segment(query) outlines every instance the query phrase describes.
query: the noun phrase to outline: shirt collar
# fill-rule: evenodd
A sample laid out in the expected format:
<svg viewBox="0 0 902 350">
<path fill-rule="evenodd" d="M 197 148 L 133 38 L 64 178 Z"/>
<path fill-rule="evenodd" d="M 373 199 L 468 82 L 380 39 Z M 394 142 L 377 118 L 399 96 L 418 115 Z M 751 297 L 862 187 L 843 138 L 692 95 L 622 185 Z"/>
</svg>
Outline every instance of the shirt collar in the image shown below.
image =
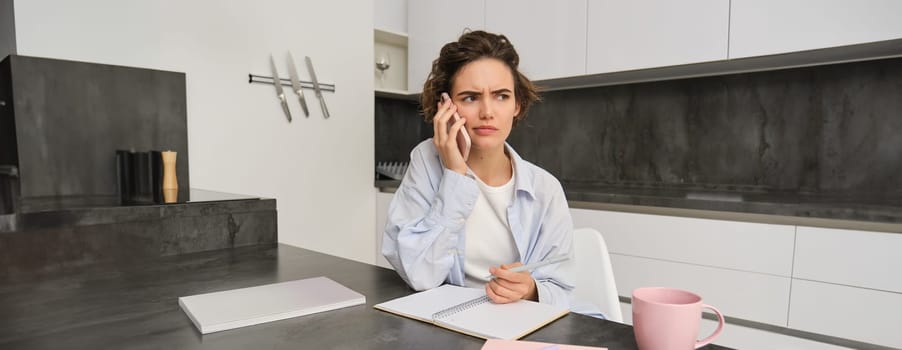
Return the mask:
<svg viewBox="0 0 902 350">
<path fill-rule="evenodd" d="M 512 160 L 515 173 L 515 190 L 518 192 L 523 192 L 529 195 L 531 199 L 535 199 L 535 175 L 529 168 L 529 164 L 517 154 L 515 150 L 505 141 L 505 146 Z"/>
</svg>

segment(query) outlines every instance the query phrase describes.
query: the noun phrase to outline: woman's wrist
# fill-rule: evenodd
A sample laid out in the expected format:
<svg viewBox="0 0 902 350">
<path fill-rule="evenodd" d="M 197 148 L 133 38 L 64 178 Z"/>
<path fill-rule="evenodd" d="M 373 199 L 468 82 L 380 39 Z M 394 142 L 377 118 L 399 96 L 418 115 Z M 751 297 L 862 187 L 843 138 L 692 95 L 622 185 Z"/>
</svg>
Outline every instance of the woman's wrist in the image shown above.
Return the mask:
<svg viewBox="0 0 902 350">
<path fill-rule="evenodd" d="M 538 302 L 538 295 L 537 284 L 535 280 L 531 279 L 532 282 L 529 291 L 524 295 L 523 299 L 528 300 L 534 301 Z"/>
<path fill-rule="evenodd" d="M 465 176 L 467 175 L 467 167 L 464 166 L 463 168 L 457 167 L 451 168 L 447 168 L 450 170 L 458 173 Z"/>
</svg>

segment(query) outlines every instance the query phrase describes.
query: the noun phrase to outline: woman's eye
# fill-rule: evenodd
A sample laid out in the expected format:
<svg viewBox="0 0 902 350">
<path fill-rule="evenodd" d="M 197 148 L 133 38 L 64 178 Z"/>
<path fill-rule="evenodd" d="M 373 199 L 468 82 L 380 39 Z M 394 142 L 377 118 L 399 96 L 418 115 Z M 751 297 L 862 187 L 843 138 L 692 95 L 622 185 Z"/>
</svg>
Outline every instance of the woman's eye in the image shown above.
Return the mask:
<svg viewBox="0 0 902 350">
<path fill-rule="evenodd" d="M 508 99 L 509 97 L 509 95 L 501 94 L 497 95 L 496 94 L 496 99 L 500 101 L 503 101 Z"/>
<path fill-rule="evenodd" d="M 473 96 L 467 96 L 463 97 L 462 101 L 465 102 L 470 102 L 474 101 L 474 100 Z"/>
</svg>

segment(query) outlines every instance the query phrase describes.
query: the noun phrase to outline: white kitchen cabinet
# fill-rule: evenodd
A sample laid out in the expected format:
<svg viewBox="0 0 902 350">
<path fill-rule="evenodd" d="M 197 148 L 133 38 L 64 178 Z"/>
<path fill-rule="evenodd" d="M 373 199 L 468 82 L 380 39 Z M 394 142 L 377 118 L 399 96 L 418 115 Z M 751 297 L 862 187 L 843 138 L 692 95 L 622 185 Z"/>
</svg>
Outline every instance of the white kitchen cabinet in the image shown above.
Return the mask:
<svg viewBox="0 0 902 350">
<path fill-rule="evenodd" d="M 791 277 L 795 226 L 668 216 L 595 210 L 571 209 L 574 227 L 592 227 L 602 233 L 611 252 L 621 254 L 708 266 L 717 267 Z"/>
<path fill-rule="evenodd" d="M 651 286 L 666 286 L 686 289 L 701 294 L 707 302 L 720 308 L 724 315 L 786 327 L 793 257 L 795 227 L 791 226 L 620 212 L 599 210 L 571 209 L 574 228 L 591 227 L 602 233 L 610 250 L 619 295 L 629 297 L 635 288 Z"/>
<path fill-rule="evenodd" d="M 586 0 L 565 0 L 559 1 L 537 0 L 485 0 L 485 29 L 490 32 L 504 34 L 514 45 L 520 57 L 520 71 L 533 80 L 537 80 L 584 75 L 586 59 Z"/>
<path fill-rule="evenodd" d="M 902 1 L 894 0 L 865 0 L 861 1 L 839 0 L 731 0 L 729 58 L 739 58 L 783 53 L 864 43 L 902 38 Z"/>
<path fill-rule="evenodd" d="M 793 277 L 802 279 L 854 286 L 891 292 L 902 293 L 902 234 L 806 227 L 798 227 Z M 902 312 L 902 308 L 897 310 Z"/>
<path fill-rule="evenodd" d="M 374 0 L 374 28 L 387 31 L 399 33 L 405 33 L 408 31 L 407 24 L 407 14 L 408 0 Z"/>
<path fill-rule="evenodd" d="M 902 347 L 902 336 L 894 331 L 902 321 L 902 280 L 899 273 L 902 269 L 902 234 L 843 229 L 834 229 L 789 225 L 779 225 L 598 210 L 571 209 L 574 227 L 593 227 L 604 235 L 610 250 L 619 295 L 629 297 L 633 289 L 645 286 L 669 286 L 693 291 L 731 317 L 834 337 L 892 347 Z M 750 328 L 741 330 L 746 335 L 738 338 L 726 337 L 723 345 L 741 348 L 828 348 L 827 344 Z M 781 346 L 771 346 L 759 336 L 765 336 Z"/>
<path fill-rule="evenodd" d="M 388 268 L 393 268 L 383 256 L 381 250 L 382 246 L 383 234 L 387 220 L 388 208 L 394 196 L 394 193 L 376 192 L 376 202 L 375 206 L 376 210 L 375 237 L 376 246 L 375 261 L 376 265 Z"/>
<path fill-rule="evenodd" d="M 840 285 L 793 279 L 792 286 L 792 294 L 789 312 L 789 328 L 829 335 L 897 348 L 902 348 L 902 334 L 899 330 L 902 323 L 902 294 L 886 292 Z M 898 278 L 898 270 L 896 275 L 889 278 Z"/>
<path fill-rule="evenodd" d="M 684 1 L 650 0 L 627 1 L 611 0 L 593 0 L 588 2 L 587 74 L 593 74 L 721 60 L 727 59 L 730 0 L 688 0 Z"/>
<path fill-rule="evenodd" d="M 448 42 L 455 41 L 463 32 L 467 28 L 474 30 L 484 29 L 484 15 L 485 5 L 484 0 L 439 1 L 435 0 L 410 0 L 408 4 L 408 81 L 407 88 L 410 93 L 421 93 L 423 85 L 431 69 L 431 64 L 439 55 L 441 47 Z"/>
<path fill-rule="evenodd" d="M 610 254 L 619 295 L 630 297 L 633 290 L 642 287 L 672 287 L 688 290 L 700 295 L 705 303 L 715 306 L 725 315 L 785 327 L 787 323 L 787 311 L 789 303 L 790 278 L 721 268 L 710 267 L 616 254 Z"/>
</svg>

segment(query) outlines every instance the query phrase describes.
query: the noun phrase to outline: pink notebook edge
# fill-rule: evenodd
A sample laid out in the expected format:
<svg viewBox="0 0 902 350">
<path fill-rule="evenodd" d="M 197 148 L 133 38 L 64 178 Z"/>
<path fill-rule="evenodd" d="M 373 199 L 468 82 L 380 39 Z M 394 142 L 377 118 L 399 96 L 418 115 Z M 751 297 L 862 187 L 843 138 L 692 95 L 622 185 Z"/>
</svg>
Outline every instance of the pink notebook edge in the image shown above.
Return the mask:
<svg viewBox="0 0 902 350">
<path fill-rule="evenodd" d="M 564 350 L 607 350 L 607 348 L 602 347 L 584 346 L 550 343 L 528 341 L 516 340 L 488 339 L 480 350 L 539 350 L 554 346 L 558 347 L 555 349 Z"/>
</svg>

